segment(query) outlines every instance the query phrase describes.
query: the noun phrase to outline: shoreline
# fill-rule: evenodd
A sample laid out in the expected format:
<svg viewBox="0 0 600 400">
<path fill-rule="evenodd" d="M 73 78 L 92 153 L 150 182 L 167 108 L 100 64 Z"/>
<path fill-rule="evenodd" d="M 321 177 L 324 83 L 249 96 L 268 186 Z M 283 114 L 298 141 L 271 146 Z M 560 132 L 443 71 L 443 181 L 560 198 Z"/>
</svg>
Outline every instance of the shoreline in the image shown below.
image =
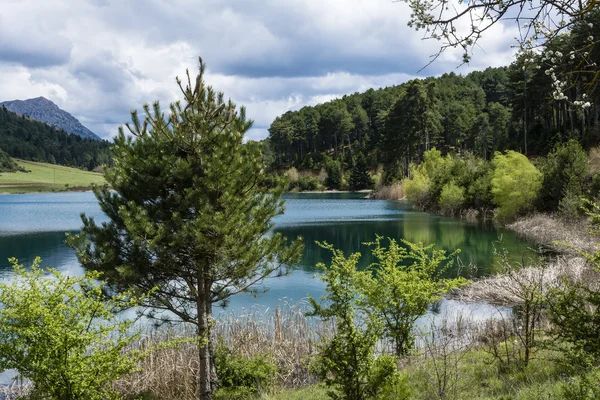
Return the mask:
<svg viewBox="0 0 600 400">
<path fill-rule="evenodd" d="M 34 194 L 45 194 L 58 193 L 75 192 L 79 192 L 83 193 L 88 192 L 93 192 L 92 187 L 85 187 L 69 189 L 53 190 L 30 191 L 16 192 L 3 192 L 2 189 L 7 187 L 14 188 L 22 188 L 27 186 L 17 185 L 0 185 L 0 195 L 11 195 Z"/>
<path fill-rule="evenodd" d="M 356 191 L 342 190 L 330 189 L 332 190 L 327 190 L 297 191 L 289 191 L 284 194 L 323 194 L 338 193 L 342 194 L 359 193 L 372 193 L 373 191 L 374 190 L 366 189 Z"/>
</svg>

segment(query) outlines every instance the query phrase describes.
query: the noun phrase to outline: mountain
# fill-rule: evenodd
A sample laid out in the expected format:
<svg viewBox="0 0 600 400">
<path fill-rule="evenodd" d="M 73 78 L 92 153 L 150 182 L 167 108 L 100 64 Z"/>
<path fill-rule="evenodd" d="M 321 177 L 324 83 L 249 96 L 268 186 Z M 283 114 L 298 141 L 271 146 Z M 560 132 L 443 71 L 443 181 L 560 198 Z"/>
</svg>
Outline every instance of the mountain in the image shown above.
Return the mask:
<svg viewBox="0 0 600 400">
<path fill-rule="evenodd" d="M 84 138 L 88 138 L 98 140 L 102 139 L 80 123 L 77 119 L 67 112 L 61 109 L 51 101 L 43 97 L 32 98 L 34 99 L 22 100 L 17 100 L 0 102 L 0 107 L 3 106 L 8 110 L 15 113 L 28 116 L 29 118 L 46 123 L 55 127 Z"/>
</svg>

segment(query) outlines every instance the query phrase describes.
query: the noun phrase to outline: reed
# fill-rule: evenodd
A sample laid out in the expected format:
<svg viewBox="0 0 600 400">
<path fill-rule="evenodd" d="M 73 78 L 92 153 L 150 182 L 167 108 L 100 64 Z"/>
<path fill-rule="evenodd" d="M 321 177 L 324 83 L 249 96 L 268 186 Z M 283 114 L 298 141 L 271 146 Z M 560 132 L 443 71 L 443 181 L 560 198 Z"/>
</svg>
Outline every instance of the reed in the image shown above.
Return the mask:
<svg viewBox="0 0 600 400">
<path fill-rule="evenodd" d="M 553 259 L 547 260 L 538 265 L 519 268 L 478 280 L 454 293 L 454 297 L 464 301 L 486 302 L 494 305 L 511 306 L 522 304 L 523 300 L 520 291 L 524 285 L 538 283 L 540 294 L 546 294 L 550 289 L 562 287 L 564 280 L 574 283 L 585 283 L 589 285 L 596 285 L 600 280 L 600 273 L 591 268 L 584 258 L 576 256 L 559 256 Z"/>
<path fill-rule="evenodd" d="M 566 220 L 558 217 L 546 214 L 536 214 L 523 218 L 507 226 L 508 228 L 529 239 L 563 253 L 577 253 L 577 251 L 591 252 L 598 251 L 597 238 L 588 233 L 590 227 L 588 223 L 585 219 Z"/>
<path fill-rule="evenodd" d="M 238 355 L 250 357 L 258 355 L 265 355 L 278 367 L 277 387 L 305 387 L 316 382 L 316 377 L 311 374 L 308 368 L 309 359 L 317 352 L 316 344 L 330 336 L 333 331 L 332 325 L 305 316 L 305 306 L 301 304 L 290 305 L 285 304 L 272 310 L 253 310 L 221 314 L 215 322 L 214 333 L 217 340 L 230 348 Z M 167 400 L 174 399 L 188 400 L 196 398 L 196 374 L 198 367 L 198 353 L 196 345 L 192 341 L 176 346 L 163 346 L 172 341 L 180 341 L 185 338 L 194 339 L 195 331 L 189 326 L 175 327 L 149 330 L 141 339 L 133 344 L 132 350 L 145 350 L 156 348 L 148 357 L 141 361 L 139 371 L 115 382 L 116 390 L 127 396 L 148 393 L 154 397 Z"/>
<path fill-rule="evenodd" d="M 392 184 L 387 186 L 383 186 L 378 189 L 372 193 L 370 197 L 374 199 L 385 200 L 400 200 L 404 198 L 403 186 L 401 182 L 395 182 Z"/>
</svg>

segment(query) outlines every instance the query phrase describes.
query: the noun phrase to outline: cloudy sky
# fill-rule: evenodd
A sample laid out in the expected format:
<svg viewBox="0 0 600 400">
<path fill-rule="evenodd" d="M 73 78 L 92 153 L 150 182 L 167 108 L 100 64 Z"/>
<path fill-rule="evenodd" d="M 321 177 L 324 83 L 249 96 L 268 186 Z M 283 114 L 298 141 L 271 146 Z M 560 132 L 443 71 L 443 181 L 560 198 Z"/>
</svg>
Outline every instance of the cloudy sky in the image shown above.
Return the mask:
<svg viewBox="0 0 600 400">
<path fill-rule="evenodd" d="M 263 139 L 273 118 L 288 110 L 324 102 L 347 93 L 398 84 L 415 77 L 434 75 L 452 71 L 462 73 L 491 66 L 507 65 L 512 59 L 515 30 L 511 25 L 497 25 L 487 32 L 470 65 L 456 70 L 462 54 L 447 52 L 434 65 L 418 73 L 438 47 L 438 42 L 421 41 L 421 34 L 406 26 L 410 13 L 406 3 L 390 0 L 0 0 L 0 101 L 44 96 L 75 116 L 92 131 L 105 138 L 115 136 L 117 126 L 128 120 L 129 110 L 156 99 L 166 104 L 178 98 L 175 76 L 197 69 L 197 57 L 202 56 L 208 66 L 207 82 L 240 105 L 245 105 L 255 124 L 249 135 L 251 139 Z"/>
</svg>

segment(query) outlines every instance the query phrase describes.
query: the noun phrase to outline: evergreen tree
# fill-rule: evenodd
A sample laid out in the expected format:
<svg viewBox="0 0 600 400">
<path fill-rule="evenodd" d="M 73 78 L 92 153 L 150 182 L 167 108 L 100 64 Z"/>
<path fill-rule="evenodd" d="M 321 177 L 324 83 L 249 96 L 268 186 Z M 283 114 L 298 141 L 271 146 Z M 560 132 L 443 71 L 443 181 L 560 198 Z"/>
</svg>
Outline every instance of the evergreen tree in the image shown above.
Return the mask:
<svg viewBox="0 0 600 400">
<path fill-rule="evenodd" d="M 371 188 L 373 184 L 369 171 L 368 165 L 364 156 L 361 152 L 357 157 L 353 167 L 350 172 L 349 185 L 350 190 L 354 191 Z"/>
<path fill-rule="evenodd" d="M 325 186 L 330 189 L 340 189 L 342 182 L 342 174 L 341 165 L 339 161 L 335 160 L 329 160 L 326 165 L 327 177 L 325 181 Z"/>
<path fill-rule="evenodd" d="M 200 399 L 210 399 L 218 383 L 214 361 L 212 326 L 213 304 L 226 302 L 233 294 L 252 290 L 253 285 L 274 274 L 284 273 L 287 266 L 299 259 L 302 245 L 300 238 L 287 247 L 285 238 L 279 234 L 265 235 L 273 227 L 272 218 L 283 212 L 283 181 L 271 194 L 264 189 L 264 167 L 258 142 L 243 143 L 244 134 L 251 126 L 242 107 L 238 112 L 234 104 L 205 84 L 203 77 L 205 66 L 200 58 L 200 71 L 194 82 L 187 71 L 187 86 L 177 79 L 184 101 L 172 103 L 167 118 L 156 101 L 151 109 L 145 104 L 146 118 L 141 122 L 136 112 L 132 111 L 132 124 L 125 124 L 134 137 L 127 137 L 121 127 L 114 146 L 115 164 L 104 172 L 108 186 L 95 189 L 96 196 L 109 221 L 98 226 L 92 218 L 82 216 L 84 225 L 82 234 L 68 239 L 69 244 L 76 249 L 79 260 L 87 270 L 101 271 L 115 291 L 133 290 L 151 294 L 146 304 L 152 311 L 149 316 L 165 322 L 175 320 L 192 324 L 197 328 L 199 353 L 198 389 Z"/>
</svg>

